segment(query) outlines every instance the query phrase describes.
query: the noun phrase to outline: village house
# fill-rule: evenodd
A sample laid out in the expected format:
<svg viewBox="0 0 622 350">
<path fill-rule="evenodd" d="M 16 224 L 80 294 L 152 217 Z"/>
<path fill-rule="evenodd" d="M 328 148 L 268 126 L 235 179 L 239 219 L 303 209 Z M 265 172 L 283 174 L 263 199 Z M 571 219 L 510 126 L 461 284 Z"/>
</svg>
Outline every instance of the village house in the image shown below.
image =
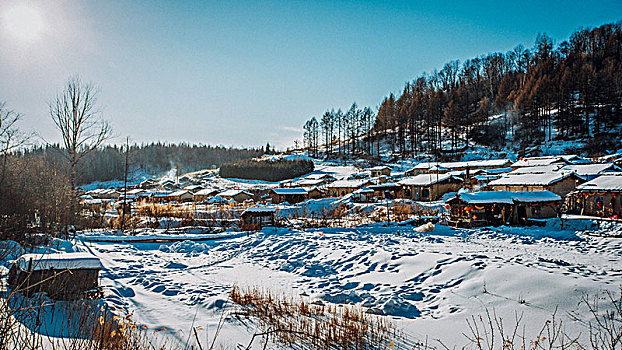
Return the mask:
<svg viewBox="0 0 622 350">
<path fill-rule="evenodd" d="M 179 191 L 172 192 L 169 196 L 169 201 L 184 202 L 190 202 L 194 200 L 194 196 L 193 195 L 190 191 L 186 190 L 177 190 Z"/>
<path fill-rule="evenodd" d="M 263 227 L 268 226 L 275 226 L 275 219 L 276 209 L 273 207 L 252 207 L 245 210 L 241 215 L 242 229 L 251 230 L 257 230 Z"/>
<path fill-rule="evenodd" d="M 167 190 L 172 190 L 177 188 L 177 186 L 174 181 L 173 181 L 169 179 L 164 179 L 166 180 L 162 180 L 158 183 L 158 187 Z"/>
<path fill-rule="evenodd" d="M 457 191 L 461 188 L 463 181 L 461 178 L 447 174 L 422 174 L 415 176 L 402 179 L 397 183 L 402 187 L 397 197 L 421 201 L 434 201 L 440 199 L 445 193 Z"/>
<path fill-rule="evenodd" d="M 510 174 L 527 174 L 550 173 L 568 173 L 573 172 L 587 180 L 591 180 L 603 174 L 621 171 L 621 168 L 612 163 L 595 163 L 593 164 L 555 164 L 539 166 L 520 167 L 512 171 Z"/>
<path fill-rule="evenodd" d="M 592 180 L 582 184 L 577 187 L 577 191 L 568 196 L 567 201 L 567 206 L 568 212 L 583 215 L 605 217 L 620 219 L 622 218 L 622 172 L 604 174 Z"/>
<path fill-rule="evenodd" d="M 371 185 L 373 183 L 369 180 L 361 179 L 356 179 L 354 180 L 341 180 L 330 183 L 327 187 L 328 191 L 328 195 L 334 197 L 341 197 L 346 195 L 352 193 L 358 189 Z"/>
<path fill-rule="evenodd" d="M 510 165 L 513 170 L 517 168 L 524 167 L 542 166 L 546 166 L 554 164 L 560 164 L 564 165 L 571 164 L 567 159 L 561 156 L 543 156 L 539 157 L 528 157 L 522 158 L 515 162 Z"/>
<path fill-rule="evenodd" d="M 352 197 L 354 201 L 361 203 L 366 203 L 371 202 L 374 196 L 374 190 L 366 187 L 361 187 L 363 188 L 358 189 L 352 193 L 353 195 Z"/>
<path fill-rule="evenodd" d="M 9 270 L 8 283 L 12 288 L 18 288 L 20 292 L 28 296 L 44 291 L 51 299 L 64 300 L 86 297 L 85 293 L 98 289 L 99 273 L 102 268 L 99 258 L 86 253 L 58 253 L 54 254 L 24 254 L 18 258 Z"/>
<path fill-rule="evenodd" d="M 316 187 L 321 186 L 325 184 L 325 181 L 321 179 L 310 179 L 304 178 L 294 183 L 294 185 L 301 187 Z"/>
<path fill-rule="evenodd" d="M 165 203 L 169 201 L 171 192 L 173 191 L 159 190 L 155 190 L 157 191 L 146 192 L 145 195 L 146 195 L 145 199 L 147 202 L 158 203 Z"/>
<path fill-rule="evenodd" d="M 424 162 L 420 162 L 422 163 L 417 164 L 413 167 L 405 171 L 403 175 L 405 177 L 410 177 L 422 174 L 426 174 L 431 167 L 436 166 L 440 163 Z"/>
<path fill-rule="evenodd" d="M 286 202 L 291 204 L 295 204 L 303 201 L 308 199 L 309 190 L 299 187 L 294 187 L 290 188 L 272 188 L 269 194 L 273 204 L 276 204 Z"/>
<path fill-rule="evenodd" d="M 517 192 L 503 191 L 485 191 L 469 193 L 459 193 L 453 198 L 447 201 L 450 211 L 449 225 L 457 227 L 496 226 L 505 224 L 522 225 L 536 222 L 541 219 L 556 217 L 562 197 L 549 191 L 521 191 Z"/>
<path fill-rule="evenodd" d="M 563 197 L 574 190 L 578 184 L 584 182 L 583 178 L 574 173 L 563 173 L 554 172 L 548 173 L 509 174 L 493 181 L 489 182 L 486 187 L 494 191 L 509 191 L 513 192 L 522 191 L 543 191 L 548 190 Z"/>
<path fill-rule="evenodd" d="M 386 182 L 386 183 L 371 185 L 367 187 L 374 191 L 373 196 L 380 199 L 389 198 L 397 198 L 402 186 L 395 182 Z"/>
<path fill-rule="evenodd" d="M 93 198 L 102 199 L 107 199 L 118 200 L 120 196 L 120 193 L 115 189 L 110 188 L 112 189 L 97 189 L 89 191 L 86 193 L 89 195 Z"/>
<path fill-rule="evenodd" d="M 491 170 L 509 168 L 513 162 L 507 159 L 492 159 L 490 160 L 478 160 L 454 162 L 423 162 L 416 165 L 404 173 L 405 176 L 412 176 L 429 173 L 435 173 L 441 171 L 445 172 L 458 171 L 464 171 L 468 175 L 475 170 Z M 445 169 L 448 171 L 443 171 Z"/>
<path fill-rule="evenodd" d="M 198 201 L 202 201 L 206 200 L 211 197 L 212 197 L 218 193 L 218 190 L 211 188 L 204 188 L 194 193 L 194 200 L 198 202 Z"/>
<path fill-rule="evenodd" d="M 508 159 L 492 159 L 488 160 L 474 160 L 470 161 L 450 162 L 443 162 L 439 164 L 442 167 L 455 171 L 463 171 L 479 169 L 480 170 L 489 170 L 507 168 L 511 166 L 512 162 Z"/>
<path fill-rule="evenodd" d="M 194 184 L 196 185 L 190 185 L 183 188 L 183 189 L 188 191 L 194 194 L 195 193 L 205 188 L 204 186 L 199 184 Z"/>
<path fill-rule="evenodd" d="M 384 175 L 389 176 L 391 173 L 391 168 L 387 166 L 377 166 L 367 169 L 370 171 L 371 177 L 378 177 Z"/>
<path fill-rule="evenodd" d="M 156 188 L 158 185 L 158 181 L 150 178 L 139 183 L 138 186 L 140 188 L 146 190 Z"/>
<path fill-rule="evenodd" d="M 240 203 L 253 198 L 253 194 L 249 192 L 242 190 L 231 189 L 222 192 L 217 195 L 220 197 L 229 200 L 233 200 L 236 202 Z"/>
</svg>

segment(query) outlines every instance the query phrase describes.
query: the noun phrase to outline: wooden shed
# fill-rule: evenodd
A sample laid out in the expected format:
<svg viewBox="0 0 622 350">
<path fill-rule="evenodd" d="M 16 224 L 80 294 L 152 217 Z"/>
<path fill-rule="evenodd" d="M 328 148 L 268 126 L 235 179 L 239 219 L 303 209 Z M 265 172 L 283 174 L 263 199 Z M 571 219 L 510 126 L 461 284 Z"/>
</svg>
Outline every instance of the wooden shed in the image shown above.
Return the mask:
<svg viewBox="0 0 622 350">
<path fill-rule="evenodd" d="M 8 283 L 10 287 L 23 293 L 28 296 L 41 292 L 45 292 L 52 299 L 64 300 L 81 298 L 87 296 L 87 292 L 96 291 L 99 285 L 98 281 L 99 271 L 103 268 L 98 257 L 85 253 L 57 253 L 53 254 L 25 254 L 16 260 L 9 271 Z"/>
<path fill-rule="evenodd" d="M 508 224 L 515 225 L 525 225 L 536 220 L 556 217 L 561 200 L 560 196 L 549 191 L 522 191 L 518 192 L 504 191 L 483 191 L 470 193 L 461 193 L 447 201 L 450 211 L 450 217 L 449 224 L 458 227 L 493 226 Z"/>
<path fill-rule="evenodd" d="M 273 203 L 277 204 L 285 202 L 292 204 L 298 203 L 308 199 L 308 195 L 309 191 L 307 189 L 299 187 L 295 187 L 293 188 L 273 188 L 269 193 Z"/>
<path fill-rule="evenodd" d="M 242 229 L 249 230 L 254 230 L 259 229 L 265 226 L 274 226 L 275 222 L 276 208 L 272 207 L 252 207 L 245 210 L 241 215 L 242 225 Z"/>
</svg>

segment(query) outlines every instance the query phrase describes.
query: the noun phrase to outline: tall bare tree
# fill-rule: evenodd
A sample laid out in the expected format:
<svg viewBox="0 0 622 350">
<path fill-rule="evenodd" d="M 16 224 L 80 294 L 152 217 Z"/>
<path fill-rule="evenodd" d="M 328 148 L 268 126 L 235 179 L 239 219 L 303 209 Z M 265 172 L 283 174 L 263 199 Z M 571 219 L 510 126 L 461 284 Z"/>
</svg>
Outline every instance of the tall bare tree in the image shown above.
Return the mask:
<svg viewBox="0 0 622 350">
<path fill-rule="evenodd" d="M 3 182 L 6 174 L 6 169 L 8 158 L 11 152 L 25 144 L 29 137 L 17 128 L 17 123 L 21 118 L 22 115 L 6 107 L 5 102 L 0 102 L 0 172 L 0 186 Z"/>
<path fill-rule="evenodd" d="M 83 83 L 78 75 L 69 78 L 63 91 L 49 104 L 51 117 L 57 128 L 61 133 L 64 147 L 71 171 L 71 184 L 74 188 L 76 184 L 77 165 L 83 157 L 97 148 L 107 139 L 111 136 L 111 128 L 109 123 L 101 118 L 101 114 L 96 105 L 98 95 L 98 91 L 92 83 Z"/>
</svg>

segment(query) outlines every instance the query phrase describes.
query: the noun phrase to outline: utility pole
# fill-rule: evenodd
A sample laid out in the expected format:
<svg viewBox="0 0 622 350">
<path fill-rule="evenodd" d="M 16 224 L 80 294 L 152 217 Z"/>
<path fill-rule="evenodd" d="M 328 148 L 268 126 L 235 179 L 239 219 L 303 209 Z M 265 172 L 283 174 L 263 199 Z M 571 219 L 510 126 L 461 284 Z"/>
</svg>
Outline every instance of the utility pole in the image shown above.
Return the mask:
<svg viewBox="0 0 622 350">
<path fill-rule="evenodd" d="M 124 180 L 124 197 L 122 206 L 121 231 L 122 232 L 123 232 L 125 224 L 125 216 L 127 208 L 127 191 L 128 165 L 129 143 L 129 137 L 127 137 L 126 142 L 125 159 Z"/>
</svg>

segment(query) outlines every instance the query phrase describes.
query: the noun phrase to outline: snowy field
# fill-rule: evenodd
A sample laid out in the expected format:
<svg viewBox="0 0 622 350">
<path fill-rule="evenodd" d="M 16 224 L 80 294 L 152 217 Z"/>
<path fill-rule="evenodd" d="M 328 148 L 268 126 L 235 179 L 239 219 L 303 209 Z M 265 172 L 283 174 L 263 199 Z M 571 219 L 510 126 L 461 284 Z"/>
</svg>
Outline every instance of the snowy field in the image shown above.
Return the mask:
<svg viewBox="0 0 622 350">
<path fill-rule="evenodd" d="M 150 330 L 162 330 L 184 341 L 193 326 L 200 326 L 211 340 L 221 315 L 228 310 L 227 296 L 233 285 L 265 287 L 278 292 L 322 302 L 356 304 L 386 316 L 413 341 L 422 341 L 440 348 L 439 338 L 449 347 L 466 345 L 467 340 L 462 333 L 468 333 L 467 317 L 484 313 L 487 308 L 503 318 L 505 324 L 512 325 L 516 312 L 524 314 L 527 335 L 534 334 L 555 311 L 564 322 L 567 331 L 586 334 L 586 323 L 569 319 L 569 312 L 584 320 L 590 319 L 586 309 L 577 303 L 585 293 L 595 294 L 603 290 L 619 291 L 622 284 L 622 239 L 595 236 L 601 230 L 622 233 L 622 225 L 598 228 L 589 220 L 575 220 L 561 228 L 559 220 L 552 220 L 546 227 L 510 228 L 454 229 L 439 225 L 432 232 L 418 233 L 410 226 L 384 226 L 380 224 L 349 229 L 318 229 L 303 231 L 266 229 L 258 234 L 225 236 L 219 240 L 200 242 L 187 241 L 172 243 L 91 242 L 85 237 L 66 249 L 91 252 L 102 259 L 101 285 L 105 286 L 107 303 L 123 313 L 133 313 L 133 319 Z M 228 319 L 218 340 L 224 345 L 247 344 L 256 329 L 251 324 Z"/>
</svg>

